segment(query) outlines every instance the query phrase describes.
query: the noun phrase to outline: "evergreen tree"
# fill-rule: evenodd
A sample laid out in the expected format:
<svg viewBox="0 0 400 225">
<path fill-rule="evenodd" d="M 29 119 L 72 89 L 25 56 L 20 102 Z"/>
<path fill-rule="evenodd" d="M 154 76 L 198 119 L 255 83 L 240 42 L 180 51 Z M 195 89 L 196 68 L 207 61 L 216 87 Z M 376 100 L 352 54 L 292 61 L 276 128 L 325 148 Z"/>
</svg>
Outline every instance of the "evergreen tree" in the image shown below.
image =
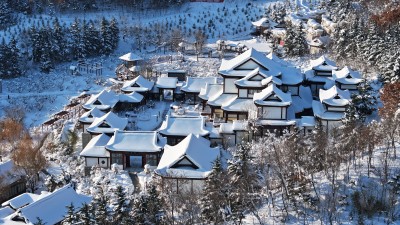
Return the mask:
<svg viewBox="0 0 400 225">
<path fill-rule="evenodd" d="M 346 119 L 355 119 L 364 122 L 367 116 L 371 115 L 376 109 L 376 105 L 377 101 L 374 92 L 373 88 L 371 87 L 369 83 L 364 81 L 364 82 L 360 84 L 358 89 L 360 93 L 354 94 L 352 95 L 352 99 L 348 108 L 346 111 L 346 115 Z M 348 116 L 351 118 L 347 118 Z"/>
<path fill-rule="evenodd" d="M 286 34 L 284 47 L 285 51 L 288 56 L 300 56 L 304 55 L 307 51 L 308 46 L 306 41 L 305 38 L 305 34 L 304 32 L 301 24 L 299 25 L 288 23 Z"/>
<path fill-rule="evenodd" d="M 64 225 L 72 225 L 78 222 L 77 216 L 75 214 L 75 208 L 72 203 L 68 206 L 67 207 L 67 214 L 64 219 L 62 223 Z"/>
<path fill-rule="evenodd" d="M 52 57 L 55 62 L 60 62 L 65 61 L 66 55 L 65 56 L 66 47 L 65 34 L 57 18 L 56 17 L 53 23 L 51 43 L 51 53 Z"/>
<path fill-rule="evenodd" d="M 114 50 L 118 47 L 119 37 L 119 29 L 118 24 L 115 18 L 112 18 L 111 22 L 110 20 L 110 26 L 109 28 L 111 37 L 112 49 Z"/>
<path fill-rule="evenodd" d="M 71 50 L 71 54 L 73 59 L 78 59 L 82 58 L 83 52 L 83 51 L 81 43 L 82 39 L 81 34 L 81 27 L 78 19 L 76 18 L 72 24 L 71 23 L 70 32 L 70 40 L 69 47 Z"/>
<path fill-rule="evenodd" d="M 100 30 L 101 41 L 102 47 L 102 53 L 106 55 L 110 54 L 111 53 L 113 49 L 112 36 L 110 29 L 110 26 L 108 21 L 103 17 L 101 21 Z"/>
<path fill-rule="evenodd" d="M 21 74 L 19 62 L 19 48 L 18 48 L 16 39 L 13 36 L 12 39 L 10 41 L 8 49 L 9 49 L 9 56 L 7 57 L 8 59 L 9 64 L 10 64 L 8 68 L 8 74 L 13 77 L 18 76 Z"/>
<path fill-rule="evenodd" d="M 151 185 L 148 192 L 147 201 L 147 207 L 148 211 L 147 220 L 152 224 L 160 224 L 162 221 L 162 215 L 161 204 L 162 206 L 161 198 L 160 198 L 155 185 Z"/>
<path fill-rule="evenodd" d="M 120 223 L 122 222 L 127 215 L 127 208 L 128 206 L 126 202 L 127 200 L 123 189 L 122 186 L 118 186 L 116 192 L 117 199 L 117 203 L 114 209 L 114 213 L 115 217 L 114 218 L 115 222 Z"/>
<path fill-rule="evenodd" d="M 96 224 L 105 225 L 108 223 L 109 219 L 109 212 L 107 209 L 107 207 L 108 197 L 105 196 L 103 192 L 101 192 L 100 196 L 97 196 L 94 201 L 95 215 L 94 213 L 95 217 Z"/>
<path fill-rule="evenodd" d="M 213 167 L 211 172 L 208 176 L 205 182 L 204 191 L 204 195 L 201 199 L 201 217 L 204 223 L 215 224 L 219 224 L 224 221 L 224 217 L 223 213 L 226 206 L 226 192 L 225 187 L 226 183 L 226 176 L 221 164 L 221 160 L 218 158 L 213 162 Z"/>
<path fill-rule="evenodd" d="M 148 214 L 148 210 L 147 203 L 148 203 L 147 199 L 145 195 L 140 195 L 139 197 L 135 198 L 134 203 L 132 214 L 132 217 L 136 225 L 137 224 L 147 224 L 147 220 L 146 215 Z"/>
<path fill-rule="evenodd" d="M 227 192 L 228 194 L 228 202 L 229 206 L 228 219 L 240 224 L 241 224 L 246 212 L 254 207 L 255 205 L 253 201 L 256 196 L 255 191 L 259 189 L 258 176 L 256 169 L 252 163 L 250 151 L 250 146 L 247 144 L 240 144 L 235 152 L 232 159 L 228 161 L 228 175 L 229 179 L 228 184 L 229 188 Z"/>
<path fill-rule="evenodd" d="M 89 225 L 93 224 L 94 219 L 93 216 L 93 212 L 91 208 L 88 204 L 84 203 L 82 207 L 78 213 L 78 219 L 80 223 L 80 224 L 85 225 Z"/>
<path fill-rule="evenodd" d="M 48 28 L 41 28 L 39 32 L 39 41 L 38 43 L 40 50 L 41 53 L 39 61 L 40 61 L 40 65 L 41 71 L 46 73 L 50 72 L 50 70 L 54 68 L 52 55 L 51 52 L 50 33 L 50 28 L 46 27 Z"/>
<path fill-rule="evenodd" d="M 36 225 L 46 225 L 41 218 L 37 217 L 37 222 L 33 224 Z"/>
</svg>

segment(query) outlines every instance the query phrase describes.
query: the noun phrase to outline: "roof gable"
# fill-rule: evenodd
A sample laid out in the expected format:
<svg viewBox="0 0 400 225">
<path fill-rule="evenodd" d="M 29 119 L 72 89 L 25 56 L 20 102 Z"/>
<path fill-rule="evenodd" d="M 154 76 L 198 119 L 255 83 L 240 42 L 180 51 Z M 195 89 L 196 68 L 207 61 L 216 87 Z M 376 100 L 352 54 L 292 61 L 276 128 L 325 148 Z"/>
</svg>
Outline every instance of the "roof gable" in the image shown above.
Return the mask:
<svg viewBox="0 0 400 225">
<path fill-rule="evenodd" d="M 192 167 L 194 169 L 199 169 L 199 168 L 193 161 L 188 158 L 188 156 L 184 155 L 181 159 L 172 165 L 171 168 L 188 167 Z"/>
</svg>

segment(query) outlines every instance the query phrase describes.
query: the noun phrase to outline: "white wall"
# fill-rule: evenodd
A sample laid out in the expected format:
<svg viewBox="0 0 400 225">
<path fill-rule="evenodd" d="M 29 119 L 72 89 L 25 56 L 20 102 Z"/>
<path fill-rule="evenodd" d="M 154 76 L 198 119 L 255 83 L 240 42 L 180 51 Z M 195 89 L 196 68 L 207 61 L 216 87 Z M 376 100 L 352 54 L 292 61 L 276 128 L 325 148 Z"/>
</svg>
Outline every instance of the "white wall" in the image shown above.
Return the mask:
<svg viewBox="0 0 400 225">
<path fill-rule="evenodd" d="M 101 167 L 107 168 L 109 164 L 109 158 L 92 158 L 86 157 L 85 159 L 86 163 L 86 167 L 91 167 L 97 165 Z M 102 162 L 103 161 L 106 163 L 102 164 Z M 100 164 L 98 163 L 99 161 L 100 163 Z"/>
<path fill-rule="evenodd" d="M 250 60 L 248 61 L 242 65 L 236 68 L 236 69 L 243 70 L 251 70 L 255 69 L 259 67 L 259 65 L 252 60 Z"/>
<path fill-rule="evenodd" d="M 286 119 L 286 108 L 276 107 L 263 107 L 263 113 L 262 118 L 266 119 Z M 281 117 L 282 115 L 282 118 Z"/>
<path fill-rule="evenodd" d="M 237 79 L 233 78 L 228 78 L 224 79 L 224 84 L 225 92 L 223 93 L 236 93 L 234 94 L 238 93 L 238 90 L 234 83 Z"/>
<path fill-rule="evenodd" d="M 239 97 L 242 98 L 247 98 L 247 89 L 239 89 Z"/>
</svg>

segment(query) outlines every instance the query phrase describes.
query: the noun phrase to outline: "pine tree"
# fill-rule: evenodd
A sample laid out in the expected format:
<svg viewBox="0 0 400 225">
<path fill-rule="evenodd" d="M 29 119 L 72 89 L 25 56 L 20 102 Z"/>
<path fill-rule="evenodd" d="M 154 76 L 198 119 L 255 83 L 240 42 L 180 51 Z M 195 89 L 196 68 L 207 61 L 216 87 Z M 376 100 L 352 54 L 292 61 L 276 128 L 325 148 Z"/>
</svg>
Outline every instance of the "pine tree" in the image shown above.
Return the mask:
<svg viewBox="0 0 400 225">
<path fill-rule="evenodd" d="M 155 185 L 151 185 L 148 192 L 147 201 L 147 207 L 148 211 L 147 220 L 152 224 L 160 224 L 162 221 L 162 212 L 161 207 L 162 203 L 158 193 Z"/>
<path fill-rule="evenodd" d="M 221 161 L 218 157 L 213 163 L 213 167 L 211 172 L 208 176 L 205 182 L 204 195 L 201 199 L 201 217 L 204 223 L 210 223 L 219 224 L 224 221 L 224 217 L 223 213 L 226 206 L 226 192 L 225 188 L 226 182 L 226 176 L 221 164 Z"/>
<path fill-rule="evenodd" d="M 8 60 L 7 60 L 10 64 L 8 68 L 8 74 L 13 77 L 18 76 L 21 74 L 19 62 L 19 48 L 18 48 L 16 39 L 13 36 L 12 39 L 10 41 L 8 49 L 9 49 L 9 53 Z"/>
<path fill-rule="evenodd" d="M 66 51 L 66 47 L 65 34 L 57 18 L 56 17 L 53 23 L 51 43 L 51 53 L 52 57 L 55 62 L 60 62 L 64 61 L 66 57 L 65 53 Z"/>
<path fill-rule="evenodd" d="M 288 56 L 301 56 L 305 54 L 307 50 L 308 46 L 306 41 L 305 39 L 305 35 L 301 24 L 299 25 L 288 23 L 286 34 L 284 47 L 285 51 Z"/>
<path fill-rule="evenodd" d="M 37 217 L 37 222 L 33 224 L 36 225 L 46 225 L 41 218 Z"/>
<path fill-rule="evenodd" d="M 146 224 L 147 222 L 147 217 L 146 219 L 148 212 L 148 206 L 147 208 L 148 203 L 147 199 L 145 195 L 140 195 L 139 197 L 135 198 L 134 203 L 132 214 L 132 217 L 136 225 L 137 224 Z"/>
<path fill-rule="evenodd" d="M 69 31 L 70 29 L 70 41 L 69 46 L 71 50 L 71 54 L 73 59 L 78 59 L 82 58 L 82 54 L 83 50 L 81 44 L 82 39 L 81 34 L 81 29 L 80 24 L 78 19 L 76 18 L 72 24 L 71 25 Z"/>
<path fill-rule="evenodd" d="M 111 18 L 113 19 L 110 22 L 110 27 L 109 27 L 111 38 L 112 48 L 113 50 L 117 48 L 118 47 L 119 37 L 119 29 L 118 24 L 115 18 Z"/>
<path fill-rule="evenodd" d="M 108 197 L 103 194 L 105 193 L 101 192 L 100 196 L 97 196 L 94 201 L 95 214 L 95 218 L 96 224 L 104 225 L 108 223 L 109 219 L 109 212 L 107 208 Z"/>
<path fill-rule="evenodd" d="M 237 147 L 237 149 L 232 159 L 228 161 L 228 173 L 229 181 L 228 185 L 229 187 L 227 192 L 228 194 L 229 209 L 228 220 L 231 220 L 237 223 L 241 224 L 246 212 L 251 209 L 255 206 L 252 197 L 253 199 L 256 195 L 255 191 L 259 189 L 258 182 L 258 176 L 256 172 L 256 168 L 252 165 L 252 161 L 250 153 L 250 146 L 247 144 L 242 144 Z"/>
<path fill-rule="evenodd" d="M 127 215 L 127 209 L 128 205 L 126 203 L 126 197 L 123 189 L 122 186 L 118 186 L 116 192 L 117 200 L 117 204 L 114 209 L 115 221 L 115 222 L 120 223 L 122 222 Z"/>
<path fill-rule="evenodd" d="M 101 21 L 100 33 L 102 46 L 102 53 L 106 55 L 107 55 L 111 53 L 113 49 L 112 36 L 110 29 L 110 26 L 108 21 L 103 17 Z"/>
<path fill-rule="evenodd" d="M 88 204 L 84 203 L 82 207 L 78 213 L 78 219 L 80 223 L 80 224 L 85 225 L 89 225 L 93 224 L 93 213 L 91 208 Z"/>
<path fill-rule="evenodd" d="M 67 207 L 67 214 L 64 219 L 62 223 L 64 225 L 72 225 L 76 223 L 77 222 L 78 222 L 77 218 L 75 214 L 75 208 L 72 203 L 68 206 Z"/>
</svg>

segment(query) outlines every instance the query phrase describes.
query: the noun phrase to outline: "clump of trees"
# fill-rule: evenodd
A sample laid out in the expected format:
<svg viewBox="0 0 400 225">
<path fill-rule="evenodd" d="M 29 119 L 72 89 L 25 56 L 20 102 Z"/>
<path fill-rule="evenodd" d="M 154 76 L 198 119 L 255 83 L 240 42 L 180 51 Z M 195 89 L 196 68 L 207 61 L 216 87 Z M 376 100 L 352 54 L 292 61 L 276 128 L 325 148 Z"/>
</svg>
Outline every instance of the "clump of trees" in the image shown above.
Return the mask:
<svg viewBox="0 0 400 225">
<path fill-rule="evenodd" d="M 76 18 L 69 28 L 59 23 L 58 19 L 54 20 L 52 25 L 43 26 L 39 28 L 34 25 L 29 29 L 27 38 L 25 41 L 27 45 L 31 47 L 31 51 L 30 54 L 34 63 L 38 63 L 43 72 L 48 72 L 55 67 L 53 66 L 57 63 L 73 60 L 83 59 L 87 57 L 92 57 L 98 55 L 107 55 L 111 53 L 117 48 L 119 39 L 119 29 L 116 19 L 114 18 L 109 21 L 103 17 L 99 25 L 91 21 L 81 21 Z"/>
</svg>

